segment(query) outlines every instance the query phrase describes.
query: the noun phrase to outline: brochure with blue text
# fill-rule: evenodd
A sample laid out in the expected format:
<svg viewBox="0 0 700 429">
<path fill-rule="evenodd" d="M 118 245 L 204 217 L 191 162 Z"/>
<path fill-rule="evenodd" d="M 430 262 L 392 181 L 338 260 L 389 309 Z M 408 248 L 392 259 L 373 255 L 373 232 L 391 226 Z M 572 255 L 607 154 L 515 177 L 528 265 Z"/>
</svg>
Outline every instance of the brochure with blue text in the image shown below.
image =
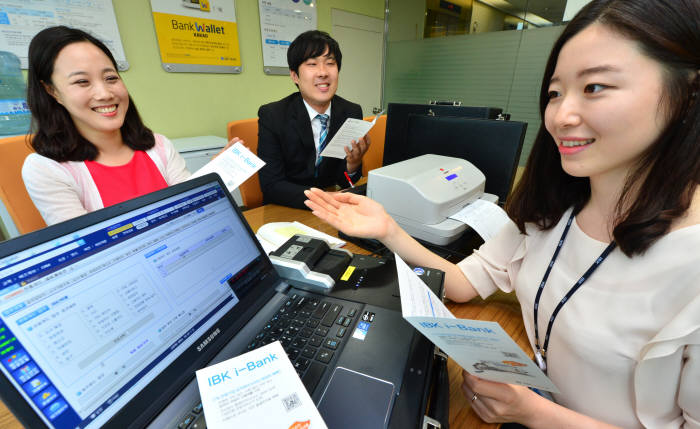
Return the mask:
<svg viewBox="0 0 700 429">
<path fill-rule="evenodd" d="M 502 328 L 497 322 L 462 319 L 456 319 L 437 296 L 430 290 L 420 278 L 399 256 L 395 255 L 397 268 L 403 317 L 427 338 L 470 373 L 487 380 L 505 383 L 522 385 L 557 393 L 559 392 L 552 382 Z"/>
<path fill-rule="evenodd" d="M 211 429 L 232 428 L 318 429 L 328 429 L 280 343 L 276 341 L 263 347 L 197 371 L 196 375 L 207 425 Z"/>
</svg>

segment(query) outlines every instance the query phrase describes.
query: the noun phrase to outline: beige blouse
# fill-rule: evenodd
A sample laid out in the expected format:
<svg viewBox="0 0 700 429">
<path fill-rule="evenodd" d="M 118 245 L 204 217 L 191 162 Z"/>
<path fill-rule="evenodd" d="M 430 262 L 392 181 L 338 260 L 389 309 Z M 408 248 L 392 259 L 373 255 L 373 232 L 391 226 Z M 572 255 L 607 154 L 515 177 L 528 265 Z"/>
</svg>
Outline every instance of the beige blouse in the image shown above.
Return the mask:
<svg viewBox="0 0 700 429">
<path fill-rule="evenodd" d="M 629 258 L 616 248 L 559 312 L 552 329 L 547 354 L 548 374 L 561 393 L 554 395 L 556 402 L 568 408 L 606 422 L 628 428 L 700 428 L 700 224 L 672 231 L 654 244 L 644 255 Z M 533 304 L 537 289 L 570 214 L 569 210 L 552 230 L 542 232 L 530 224 L 525 236 L 511 223 L 473 254 L 458 264 L 483 298 L 498 290 L 515 291 L 521 305 L 526 331 L 534 350 Z M 540 298 L 538 329 L 542 345 L 549 318 L 556 305 L 608 245 L 588 237 L 574 221 Z"/>
</svg>

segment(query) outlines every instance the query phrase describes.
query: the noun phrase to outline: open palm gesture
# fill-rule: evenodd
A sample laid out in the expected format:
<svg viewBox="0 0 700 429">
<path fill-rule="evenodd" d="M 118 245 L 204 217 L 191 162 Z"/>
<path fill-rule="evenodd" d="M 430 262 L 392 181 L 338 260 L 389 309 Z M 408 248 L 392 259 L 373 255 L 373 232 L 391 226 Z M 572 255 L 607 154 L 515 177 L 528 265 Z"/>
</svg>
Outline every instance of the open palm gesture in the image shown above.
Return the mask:
<svg viewBox="0 0 700 429">
<path fill-rule="evenodd" d="M 308 199 L 305 203 L 315 215 L 337 229 L 349 235 L 367 238 L 373 238 L 381 240 L 387 235 L 392 219 L 380 204 L 366 197 L 348 193 L 329 193 L 313 188 L 304 192 Z"/>
</svg>

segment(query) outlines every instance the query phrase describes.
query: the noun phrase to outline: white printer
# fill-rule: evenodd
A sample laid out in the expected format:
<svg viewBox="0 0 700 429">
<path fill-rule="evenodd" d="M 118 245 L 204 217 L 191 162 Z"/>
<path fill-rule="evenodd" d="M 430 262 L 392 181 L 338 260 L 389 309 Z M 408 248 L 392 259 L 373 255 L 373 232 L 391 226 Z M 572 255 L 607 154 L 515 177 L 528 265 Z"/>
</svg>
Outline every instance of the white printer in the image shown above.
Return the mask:
<svg viewBox="0 0 700 429">
<path fill-rule="evenodd" d="M 481 171 L 464 159 L 428 154 L 369 171 L 367 190 L 367 196 L 383 205 L 386 210 L 397 222 L 405 230 L 412 236 L 437 245 L 445 245 L 458 238 L 468 227 L 464 223 L 448 218 L 476 199 L 484 197 L 485 176 Z M 486 199 L 497 203 L 497 196 L 486 194 Z"/>
</svg>

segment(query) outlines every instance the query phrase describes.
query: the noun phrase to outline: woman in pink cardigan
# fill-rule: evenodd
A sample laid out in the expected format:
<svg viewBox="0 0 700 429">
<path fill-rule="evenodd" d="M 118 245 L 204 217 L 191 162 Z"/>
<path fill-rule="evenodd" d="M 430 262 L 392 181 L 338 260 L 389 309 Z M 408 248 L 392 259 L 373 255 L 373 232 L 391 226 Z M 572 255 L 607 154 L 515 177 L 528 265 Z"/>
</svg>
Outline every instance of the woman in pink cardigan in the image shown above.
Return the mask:
<svg viewBox="0 0 700 429">
<path fill-rule="evenodd" d="M 167 138 L 154 133 L 144 125 L 118 72 L 116 62 L 108 48 L 99 40 L 80 30 L 59 26 L 45 29 L 34 37 L 29 48 L 28 103 L 32 113 L 34 134 L 32 145 L 36 153 L 27 157 L 21 173 L 29 194 L 47 224 L 53 224 L 184 181 L 190 176 L 184 161 Z"/>
</svg>

